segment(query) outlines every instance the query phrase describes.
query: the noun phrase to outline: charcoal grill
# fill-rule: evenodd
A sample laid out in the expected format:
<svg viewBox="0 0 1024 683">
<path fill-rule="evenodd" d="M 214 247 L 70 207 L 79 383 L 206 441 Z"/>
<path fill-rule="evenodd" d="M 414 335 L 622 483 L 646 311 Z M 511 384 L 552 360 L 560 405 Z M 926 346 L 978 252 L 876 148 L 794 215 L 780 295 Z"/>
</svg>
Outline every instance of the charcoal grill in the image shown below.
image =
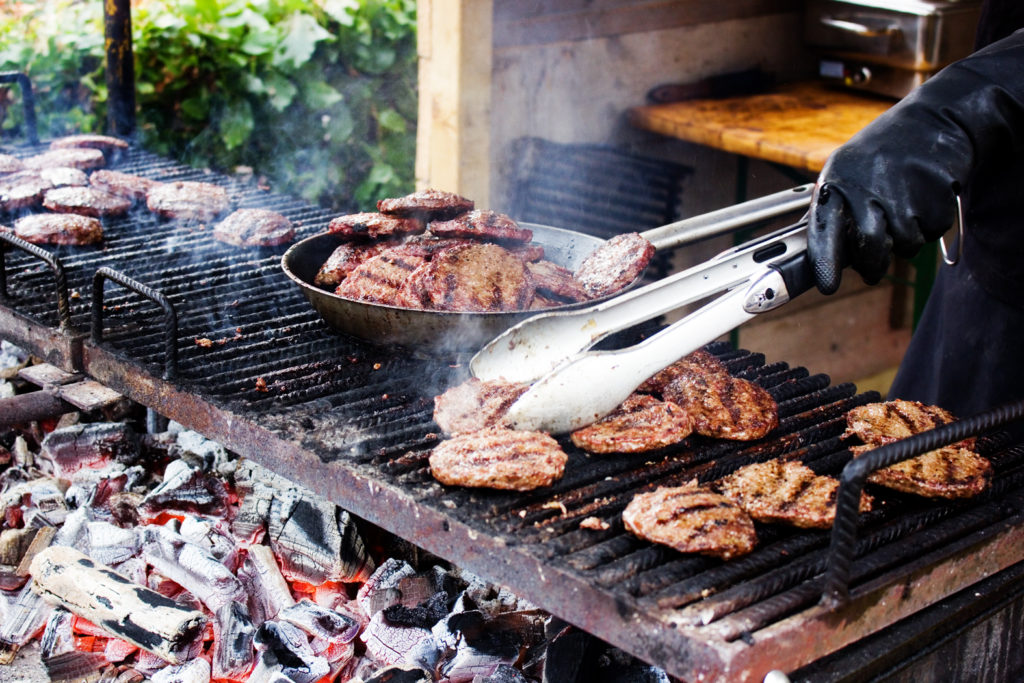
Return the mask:
<svg viewBox="0 0 1024 683">
<path fill-rule="evenodd" d="M 431 416 L 433 395 L 467 376 L 466 357 L 423 357 L 357 342 L 329 329 L 280 270 L 280 249 L 243 250 L 214 241 L 210 226 L 161 220 L 142 208 L 125 217 L 105 220 L 105 243 L 98 247 L 33 248 L 2 234 L 3 269 L 0 273 L 0 335 L 67 370 L 82 372 L 158 412 L 306 486 L 372 523 L 513 590 L 577 626 L 686 680 L 760 680 L 772 669 L 796 670 L 1024 560 L 1024 452 L 996 434 L 980 440 L 997 473 L 990 491 L 972 501 L 943 503 L 876 491 L 877 509 L 838 536 L 771 525 L 759 527 L 759 546 L 752 554 L 728 562 L 682 554 L 641 541 L 624 532 L 619 514 L 635 492 L 692 480 L 710 481 L 750 462 L 778 456 L 802 459 L 818 472 L 838 474 L 851 458 L 840 438 L 847 410 L 880 397 L 785 363 L 766 364 L 762 355 L 720 344 L 711 346 L 733 373 L 764 385 L 780 405 L 780 427 L 762 442 L 719 442 L 692 437 L 679 446 L 643 456 L 589 456 L 563 440 L 569 456 L 566 477 L 551 488 L 524 495 L 443 487 L 428 474 L 427 456 L 440 437 Z M 200 180 L 222 184 L 240 207 L 272 207 L 298 224 L 299 238 L 324 231 L 331 215 L 321 208 L 261 188 L 248 180 L 193 169 L 133 148 L 114 167 L 158 180 Z M 1020 415 L 1019 406 L 961 424 L 980 432 Z M 4 150 L 22 157 L 42 150 L 45 145 L 27 144 Z M 582 529 L 579 522 L 592 516 L 608 525 L 604 530 Z"/>
</svg>

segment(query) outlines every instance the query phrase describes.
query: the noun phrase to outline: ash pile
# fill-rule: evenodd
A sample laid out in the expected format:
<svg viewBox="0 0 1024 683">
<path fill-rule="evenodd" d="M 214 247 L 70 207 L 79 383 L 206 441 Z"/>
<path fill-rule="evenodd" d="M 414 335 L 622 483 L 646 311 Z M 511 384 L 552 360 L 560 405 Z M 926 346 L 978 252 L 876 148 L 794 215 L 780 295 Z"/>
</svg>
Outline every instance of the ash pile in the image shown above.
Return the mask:
<svg viewBox="0 0 1024 683">
<path fill-rule="evenodd" d="M 53 681 L 192 683 L 223 681 L 326 683 L 334 681 L 510 683 L 594 681 L 669 681 L 665 673 L 597 640 L 510 593 L 351 516 L 345 510 L 249 460 L 236 457 L 217 444 L 174 424 L 161 433 L 146 433 L 144 411 L 122 407 L 119 415 L 72 412 L 36 422 L 0 426 L 0 677 L 26 644 L 37 643 L 45 673 Z M 18 368 L 34 361 L 4 341 L 0 354 L 0 399 L 25 390 L 16 380 Z"/>
</svg>

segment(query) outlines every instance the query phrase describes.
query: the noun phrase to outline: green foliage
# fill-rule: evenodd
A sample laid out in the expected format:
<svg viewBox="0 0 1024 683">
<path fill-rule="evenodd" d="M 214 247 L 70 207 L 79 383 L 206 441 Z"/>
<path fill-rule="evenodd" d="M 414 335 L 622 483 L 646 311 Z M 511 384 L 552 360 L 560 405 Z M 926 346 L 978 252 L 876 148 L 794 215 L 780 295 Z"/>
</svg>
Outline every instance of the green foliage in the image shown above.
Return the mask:
<svg viewBox="0 0 1024 683">
<path fill-rule="evenodd" d="M 412 189 L 416 110 L 415 0 L 143 0 L 134 4 L 132 17 L 139 141 L 145 148 L 195 166 L 227 171 L 247 165 L 269 178 L 275 188 L 337 209 L 369 209 L 378 197 L 404 194 Z M 106 123 L 103 3 L 90 0 L 42 0 L 29 4 L 0 2 L 0 69 L 23 71 L 34 81 L 41 138 L 76 132 L 102 132 Z M 20 124 L 20 108 L 9 106 L 3 128 L 10 135 Z"/>
</svg>

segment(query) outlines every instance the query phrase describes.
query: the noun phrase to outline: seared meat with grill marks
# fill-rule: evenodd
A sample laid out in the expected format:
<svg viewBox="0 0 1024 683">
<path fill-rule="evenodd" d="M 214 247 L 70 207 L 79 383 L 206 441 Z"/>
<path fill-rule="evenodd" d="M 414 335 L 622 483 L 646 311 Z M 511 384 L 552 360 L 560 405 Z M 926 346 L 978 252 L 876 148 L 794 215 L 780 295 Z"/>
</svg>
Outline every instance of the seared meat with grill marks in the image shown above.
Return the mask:
<svg viewBox="0 0 1024 683">
<path fill-rule="evenodd" d="M 408 278 L 418 267 L 427 261 L 424 257 L 402 247 L 394 247 L 368 259 L 351 271 L 336 289 L 338 295 L 357 300 L 390 305 L 399 305 L 398 294 Z"/>
<path fill-rule="evenodd" d="M 426 222 L 451 219 L 474 208 L 474 202 L 454 193 L 431 189 L 427 189 L 397 198 L 387 198 L 379 200 L 377 204 L 378 211 L 389 215 L 418 218 Z"/>
<path fill-rule="evenodd" d="M 105 169 L 93 171 L 89 178 L 89 184 L 114 195 L 129 199 L 134 202 L 142 201 L 146 198 L 147 193 L 160 182 L 136 175 Z"/>
<path fill-rule="evenodd" d="M 561 478 L 568 458 L 555 439 L 542 432 L 519 431 L 498 427 L 493 427 L 458 435 L 436 446 L 428 459 L 432 475 L 442 484 L 524 491 L 549 485 Z"/>
<path fill-rule="evenodd" d="M 314 280 L 314 284 L 321 287 L 333 289 L 356 268 L 367 260 L 381 253 L 393 245 L 389 243 L 375 243 L 367 244 L 343 243 L 336 248 L 321 267 Z"/>
<path fill-rule="evenodd" d="M 106 162 L 103 152 L 97 149 L 83 148 L 66 148 L 64 149 L 54 149 L 26 158 L 24 162 L 26 168 L 36 170 L 53 167 L 69 167 L 87 170 L 98 168 L 105 166 Z"/>
<path fill-rule="evenodd" d="M 8 154 L 4 154 L 0 153 L 0 174 L 5 174 L 14 173 L 25 169 L 24 163 L 18 158 Z"/>
<path fill-rule="evenodd" d="M 445 249 L 434 255 L 427 266 L 412 278 L 404 296 L 409 305 L 419 304 L 422 308 L 449 311 L 512 311 L 525 309 L 534 296 L 534 283 L 523 261 L 498 245 L 488 244 L 467 244 Z"/>
<path fill-rule="evenodd" d="M 54 139 L 50 144 L 50 149 L 54 150 L 84 148 L 96 149 L 106 153 L 128 150 L 130 144 L 116 137 L 96 134 L 76 134 Z"/>
<path fill-rule="evenodd" d="M 509 216 L 489 210 L 472 210 L 448 221 L 432 221 L 429 226 L 430 232 L 440 237 L 456 237 L 476 239 L 488 241 L 505 241 L 527 243 L 532 240 L 532 231 L 521 227 Z"/>
<path fill-rule="evenodd" d="M 528 263 L 528 268 L 532 276 L 538 293 L 565 302 L 579 302 L 589 299 L 588 293 L 570 270 L 547 260 L 541 260 L 534 263 Z"/>
<path fill-rule="evenodd" d="M 85 186 L 89 184 L 88 175 L 82 170 L 69 167 L 52 167 L 38 170 L 39 176 L 50 183 L 53 188 L 73 186 Z"/>
<path fill-rule="evenodd" d="M 147 193 L 147 205 L 150 210 L 160 216 L 173 219 L 203 221 L 211 221 L 231 209 L 231 202 L 225 189 L 212 183 L 189 181 L 177 181 L 154 185 Z"/>
<path fill-rule="evenodd" d="M 868 475 L 869 482 L 915 495 L 953 499 L 976 496 L 987 487 L 992 475 L 991 462 L 973 451 L 975 439 L 969 438 L 878 470 Z M 954 421 L 955 417 L 944 409 L 912 401 L 894 400 L 888 402 L 869 404 L 852 409 L 847 415 L 847 435 L 857 435 L 866 444 L 849 448 L 855 457 L 881 446 Z"/>
<path fill-rule="evenodd" d="M 693 422 L 689 415 L 677 405 L 659 400 L 649 395 L 635 394 L 628 398 L 615 411 L 599 421 L 572 433 L 571 440 L 578 447 L 593 453 L 635 453 L 653 450 L 680 442 L 693 432 Z"/>
<path fill-rule="evenodd" d="M 364 212 L 339 216 L 331 220 L 328 226 L 328 232 L 348 237 L 374 239 L 419 233 L 423 231 L 425 226 L 421 220 L 413 217 L 399 217 L 370 212 Z"/>
<path fill-rule="evenodd" d="M 648 379 L 637 388 L 638 392 L 661 394 L 670 383 L 677 377 L 695 372 L 704 372 L 728 374 L 728 370 L 717 357 L 702 349 L 698 349 L 668 366 Z"/>
<path fill-rule="evenodd" d="M 713 488 L 732 500 L 758 522 L 781 522 L 804 528 L 830 528 L 834 522 L 836 506 L 836 498 L 839 482 L 833 477 L 815 474 L 813 470 L 799 462 L 774 459 L 763 463 L 756 463 L 742 467 L 714 484 Z M 871 496 L 862 493 L 859 510 L 863 512 L 870 511 L 872 502 Z"/>
<path fill-rule="evenodd" d="M 74 213 L 87 216 L 98 217 L 123 215 L 131 206 L 131 201 L 89 186 L 69 186 L 48 190 L 43 196 L 43 206 L 49 210 L 61 213 Z"/>
<path fill-rule="evenodd" d="M 14 234 L 30 243 L 39 244 L 82 245 L 101 243 L 103 237 L 102 226 L 98 219 L 82 215 L 65 213 L 31 214 L 19 219 L 14 224 Z"/>
<path fill-rule="evenodd" d="M 736 440 L 753 440 L 763 437 L 778 425 L 778 408 L 773 398 L 761 387 L 753 382 L 733 377 L 726 372 L 721 372 L 695 362 L 687 372 L 678 373 L 662 391 L 662 397 L 679 405 L 693 417 L 697 433 L 705 436 Z"/>
<path fill-rule="evenodd" d="M 748 553 L 753 549 L 756 543 L 756 534 L 752 520 L 743 510 L 726 497 L 694 484 L 676 487 L 662 487 L 653 492 L 637 494 L 621 513 L 625 528 L 640 538 L 670 547 L 680 552 L 701 554 L 728 559 Z"/>
<path fill-rule="evenodd" d="M 52 182 L 42 177 L 38 171 L 27 170 L 0 177 L 0 208 L 7 211 L 14 211 L 39 205 L 45 192 L 53 187 Z"/>
<path fill-rule="evenodd" d="M 290 220 L 278 212 L 261 208 L 245 208 L 234 211 L 214 227 L 213 237 L 219 241 L 238 246 L 274 246 L 288 243 L 294 239 L 295 232 Z"/>
<path fill-rule="evenodd" d="M 655 248 L 650 242 L 637 233 L 626 233 L 617 235 L 603 244 L 585 258 L 575 272 L 576 277 L 591 296 L 595 298 L 609 295 L 622 289 L 634 281 L 644 270 L 655 253 Z"/>
<path fill-rule="evenodd" d="M 507 249 L 526 262 L 530 263 L 537 262 L 544 258 L 545 253 L 543 245 L 531 243 L 526 244 L 512 244 L 506 245 Z"/>
<path fill-rule="evenodd" d="M 449 389 L 434 399 L 435 408 L 433 414 L 434 420 L 446 434 L 469 432 L 493 426 L 506 426 L 502 420 L 509 408 L 528 388 L 526 384 L 496 380 L 484 382 L 477 378 L 471 378 L 465 382 Z"/>
</svg>

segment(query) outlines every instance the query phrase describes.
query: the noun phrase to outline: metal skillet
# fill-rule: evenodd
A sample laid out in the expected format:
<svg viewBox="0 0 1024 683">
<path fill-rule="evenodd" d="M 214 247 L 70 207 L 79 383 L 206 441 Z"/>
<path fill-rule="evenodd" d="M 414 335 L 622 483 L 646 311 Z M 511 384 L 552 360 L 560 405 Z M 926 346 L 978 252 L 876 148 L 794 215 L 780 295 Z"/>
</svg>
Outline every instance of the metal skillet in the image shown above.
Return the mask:
<svg viewBox="0 0 1024 683">
<path fill-rule="evenodd" d="M 313 284 L 317 271 L 334 249 L 345 240 L 327 232 L 294 243 L 282 257 L 282 267 L 286 275 L 297 285 L 328 326 L 351 336 L 380 345 L 397 345 L 433 354 L 474 351 L 510 327 L 541 312 L 569 310 L 590 306 L 612 296 L 548 309 L 507 312 L 451 312 L 403 308 L 345 298 Z M 765 220 L 807 208 L 813 186 L 804 185 L 649 230 L 641 233 L 658 250 L 671 249 L 749 226 L 756 220 Z M 592 252 L 604 243 L 603 239 L 583 233 L 541 225 L 521 223 L 533 231 L 533 242 L 544 247 L 546 259 L 573 270 Z M 641 279 L 641 275 L 624 289 L 631 288 Z"/>
</svg>

